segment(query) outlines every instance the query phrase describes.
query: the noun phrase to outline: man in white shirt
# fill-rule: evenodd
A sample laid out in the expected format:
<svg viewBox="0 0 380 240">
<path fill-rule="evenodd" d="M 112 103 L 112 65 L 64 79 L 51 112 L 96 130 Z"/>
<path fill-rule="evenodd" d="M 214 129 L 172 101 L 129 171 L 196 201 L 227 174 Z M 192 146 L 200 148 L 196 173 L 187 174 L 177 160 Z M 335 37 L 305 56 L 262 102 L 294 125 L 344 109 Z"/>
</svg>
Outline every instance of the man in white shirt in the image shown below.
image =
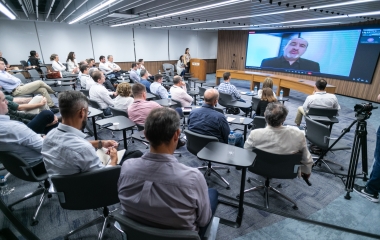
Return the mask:
<svg viewBox="0 0 380 240">
<path fill-rule="evenodd" d="M 101 109 L 102 109 L 105 116 L 107 116 L 112 115 L 111 111 L 109 107 L 114 105 L 114 102 L 109 95 L 114 93 L 108 91 L 104 86 L 103 84 L 105 80 L 105 77 L 103 73 L 104 72 L 98 71 L 95 72 L 93 72 L 92 77 L 96 84 L 92 86 L 89 92 L 90 99 L 94 100 L 95 101 L 99 104 Z"/>
<path fill-rule="evenodd" d="M 320 79 L 316 81 L 313 95 L 308 96 L 305 101 L 303 105 L 303 106 L 298 107 L 298 111 L 296 117 L 295 122 L 297 126 L 300 126 L 302 119 L 303 115 L 308 112 L 309 109 L 313 107 L 319 108 L 323 108 L 336 109 L 340 110 L 340 106 L 336 97 L 334 94 L 326 93 L 325 88 L 327 84 L 327 83 L 324 79 Z"/>
<path fill-rule="evenodd" d="M 180 76 L 175 76 L 173 79 L 173 81 L 174 85 L 170 88 L 170 92 L 173 100 L 179 101 L 180 102 L 182 107 L 187 107 L 191 105 L 193 101 L 193 98 L 182 88 L 184 84 Z"/>
<path fill-rule="evenodd" d="M 132 67 L 129 78 L 134 82 L 132 83 L 139 83 L 140 81 L 140 74 L 137 73 L 137 65 L 138 64 L 134 63 L 133 62 Z"/>
<path fill-rule="evenodd" d="M 89 73 L 89 68 L 87 64 L 82 64 L 80 67 L 80 72 L 81 74 L 80 81 L 82 89 L 87 89 L 87 82 L 90 81 L 94 82 L 90 76 Z"/>
<path fill-rule="evenodd" d="M 107 63 L 109 68 L 113 71 L 113 75 L 114 73 L 116 78 L 117 77 L 122 76 L 120 75 L 126 71 L 123 71 L 120 67 L 120 66 L 113 62 L 113 57 L 112 55 L 108 55 L 107 57 L 108 61 Z"/>
<path fill-rule="evenodd" d="M 112 73 L 113 71 L 108 65 L 106 61 L 105 55 L 104 57 L 103 55 L 99 57 L 100 62 L 99 65 L 99 70 L 100 70 L 107 75 Z"/>
<path fill-rule="evenodd" d="M 255 148 L 268 152 L 276 154 L 290 154 L 300 152 L 302 153 L 302 158 L 301 163 L 303 164 L 300 169 L 299 176 L 308 179 L 311 174 L 311 170 L 313 163 L 311 155 L 307 147 L 306 140 L 304 133 L 295 127 L 289 126 L 282 126 L 288 114 L 288 109 L 282 104 L 278 102 L 273 102 L 268 104 L 265 113 L 265 118 L 268 125 L 264 128 L 252 130 L 247 140 L 244 145 L 245 149 L 251 150 Z"/>
<path fill-rule="evenodd" d="M 160 74 L 156 74 L 154 77 L 154 82 L 151 84 L 150 89 L 151 93 L 152 93 L 161 97 L 161 99 L 167 99 L 168 97 L 168 93 L 166 89 L 162 85 L 163 76 Z"/>
</svg>

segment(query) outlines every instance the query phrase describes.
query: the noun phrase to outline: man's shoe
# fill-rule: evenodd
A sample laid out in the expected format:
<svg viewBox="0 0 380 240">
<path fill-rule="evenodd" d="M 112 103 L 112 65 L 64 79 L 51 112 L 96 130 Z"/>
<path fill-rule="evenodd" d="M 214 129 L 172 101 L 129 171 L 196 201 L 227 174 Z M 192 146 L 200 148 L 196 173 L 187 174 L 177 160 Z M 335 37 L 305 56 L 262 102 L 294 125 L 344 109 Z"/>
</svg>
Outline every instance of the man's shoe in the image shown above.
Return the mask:
<svg viewBox="0 0 380 240">
<path fill-rule="evenodd" d="M 355 183 L 353 190 L 360 195 L 365 198 L 372 202 L 377 203 L 379 202 L 379 197 L 378 195 L 370 194 L 366 192 L 366 188 L 362 186 L 360 186 L 356 184 Z"/>
<path fill-rule="evenodd" d="M 54 114 L 59 112 L 59 108 L 52 108 L 50 109 Z"/>
<path fill-rule="evenodd" d="M 177 144 L 177 148 L 175 149 L 177 149 L 185 145 L 186 143 L 186 141 L 179 140 Z"/>
</svg>

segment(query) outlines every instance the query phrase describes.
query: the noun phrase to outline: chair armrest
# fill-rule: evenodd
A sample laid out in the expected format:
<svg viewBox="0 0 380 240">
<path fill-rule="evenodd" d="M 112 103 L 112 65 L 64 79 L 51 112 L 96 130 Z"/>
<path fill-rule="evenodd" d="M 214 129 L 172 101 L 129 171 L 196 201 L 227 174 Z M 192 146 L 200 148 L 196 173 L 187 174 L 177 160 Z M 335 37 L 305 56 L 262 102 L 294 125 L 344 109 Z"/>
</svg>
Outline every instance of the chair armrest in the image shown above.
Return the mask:
<svg viewBox="0 0 380 240">
<path fill-rule="evenodd" d="M 203 240 L 215 240 L 216 238 L 217 231 L 220 219 L 221 218 L 215 217 L 214 216 L 211 220 L 211 222 L 208 227 L 202 239 Z"/>
<path fill-rule="evenodd" d="M 327 139 L 330 140 L 335 140 L 338 138 L 332 138 L 328 136 L 324 136 L 324 143 L 327 143 Z"/>
</svg>

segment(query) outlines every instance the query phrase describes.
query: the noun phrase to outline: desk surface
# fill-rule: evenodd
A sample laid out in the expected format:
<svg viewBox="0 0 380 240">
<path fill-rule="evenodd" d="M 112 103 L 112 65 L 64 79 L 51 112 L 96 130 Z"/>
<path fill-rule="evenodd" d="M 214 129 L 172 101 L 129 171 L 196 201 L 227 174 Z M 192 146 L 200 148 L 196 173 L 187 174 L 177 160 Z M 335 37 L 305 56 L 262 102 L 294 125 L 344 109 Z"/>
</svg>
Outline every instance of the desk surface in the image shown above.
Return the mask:
<svg viewBox="0 0 380 240">
<path fill-rule="evenodd" d="M 152 100 L 154 101 L 161 105 L 162 106 L 167 107 L 176 105 L 177 103 L 173 101 L 171 101 L 170 105 L 169 103 L 169 99 L 160 99 L 158 100 Z"/>
<path fill-rule="evenodd" d="M 217 163 L 227 165 L 233 166 L 248 167 L 252 165 L 256 156 L 256 153 L 234 146 L 229 145 L 224 143 L 216 142 L 209 142 L 199 153 L 198 151 L 197 157 L 203 160 Z M 229 157 L 228 150 L 231 146 L 234 148 L 234 153 L 233 158 Z"/>
<path fill-rule="evenodd" d="M 228 123 L 244 125 L 247 125 L 253 122 L 253 119 L 248 117 L 244 117 L 239 115 L 226 114 L 225 116 L 226 116 Z M 240 118 L 244 118 L 244 119 L 242 123 L 240 122 Z"/>
<path fill-rule="evenodd" d="M 92 117 L 97 116 L 103 114 L 103 111 L 100 110 L 95 108 L 89 107 L 88 106 L 89 113 L 87 117 Z"/>
<path fill-rule="evenodd" d="M 119 123 L 119 125 L 118 129 L 115 129 L 115 125 L 114 127 L 113 125 L 106 128 L 112 130 L 122 130 L 134 127 L 135 125 L 135 123 L 129 119 L 124 116 L 114 116 L 116 117 L 107 118 L 97 121 L 96 120 L 96 124 L 100 126 L 109 123 Z"/>
</svg>

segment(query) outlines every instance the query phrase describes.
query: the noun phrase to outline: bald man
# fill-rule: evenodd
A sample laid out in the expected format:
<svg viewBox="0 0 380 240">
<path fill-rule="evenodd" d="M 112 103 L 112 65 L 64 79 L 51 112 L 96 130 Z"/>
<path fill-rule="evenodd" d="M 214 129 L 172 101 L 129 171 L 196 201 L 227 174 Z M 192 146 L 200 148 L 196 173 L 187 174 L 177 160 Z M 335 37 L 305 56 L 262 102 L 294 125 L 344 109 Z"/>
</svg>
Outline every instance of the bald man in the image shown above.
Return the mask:
<svg viewBox="0 0 380 240">
<path fill-rule="evenodd" d="M 193 132 L 200 134 L 217 137 L 219 140 L 219 142 L 228 143 L 228 136 L 230 132 L 230 128 L 225 116 L 221 113 L 215 110 L 213 107 L 217 105 L 219 97 L 219 92 L 214 89 L 207 89 L 204 94 L 204 103 L 201 108 L 199 108 L 192 110 L 189 116 L 188 123 L 188 129 Z M 244 143 L 243 138 L 241 133 L 234 133 L 236 140 L 234 145 L 242 148 Z"/>
<path fill-rule="evenodd" d="M 284 48 L 284 52 L 282 56 L 279 57 L 269 58 L 262 60 L 261 67 L 266 68 L 270 68 L 291 69 L 300 70 L 314 72 L 320 72 L 320 68 L 319 63 L 306 59 L 300 58 L 306 51 L 308 46 L 308 42 L 302 38 L 292 38 L 287 44 Z"/>
</svg>

